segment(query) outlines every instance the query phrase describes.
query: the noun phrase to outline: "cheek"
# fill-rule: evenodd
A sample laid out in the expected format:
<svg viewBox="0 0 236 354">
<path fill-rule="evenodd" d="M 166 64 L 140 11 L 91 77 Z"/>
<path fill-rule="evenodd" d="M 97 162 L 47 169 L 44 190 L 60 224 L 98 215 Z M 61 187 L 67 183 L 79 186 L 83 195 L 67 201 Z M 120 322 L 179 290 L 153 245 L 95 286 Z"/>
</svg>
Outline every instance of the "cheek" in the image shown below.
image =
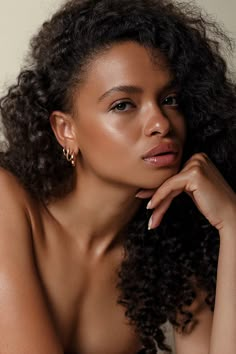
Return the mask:
<svg viewBox="0 0 236 354">
<path fill-rule="evenodd" d="M 134 124 L 128 123 L 117 119 L 109 120 L 103 120 L 96 117 L 96 120 L 84 121 L 78 125 L 78 139 L 80 151 L 81 165 L 86 169 L 91 170 L 97 175 L 103 178 L 107 178 L 117 180 L 118 177 L 121 181 L 124 177 L 124 171 L 127 171 L 127 175 L 131 175 L 134 170 L 139 152 L 138 146 L 139 136 L 137 129 Z"/>
<path fill-rule="evenodd" d="M 131 148 L 129 147 L 135 145 L 139 138 L 139 130 L 136 122 L 127 119 L 109 115 L 109 117 L 97 117 L 93 120 L 87 120 L 87 122 L 81 123 L 79 126 L 79 140 L 81 145 L 86 146 L 91 146 L 91 148 L 102 150 L 107 153 L 117 150 Z"/>
</svg>

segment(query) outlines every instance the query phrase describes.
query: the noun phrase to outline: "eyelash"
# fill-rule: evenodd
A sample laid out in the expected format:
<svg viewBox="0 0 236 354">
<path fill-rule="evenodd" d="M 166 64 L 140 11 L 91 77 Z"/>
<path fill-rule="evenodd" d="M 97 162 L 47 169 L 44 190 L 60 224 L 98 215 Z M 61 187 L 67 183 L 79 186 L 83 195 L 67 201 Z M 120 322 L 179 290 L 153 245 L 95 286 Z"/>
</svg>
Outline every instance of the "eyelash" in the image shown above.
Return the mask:
<svg viewBox="0 0 236 354">
<path fill-rule="evenodd" d="M 178 96 L 175 94 L 174 94 L 167 96 L 162 102 L 162 104 L 168 105 L 174 107 L 178 107 Z M 116 112 L 127 112 L 127 110 L 120 110 L 116 108 L 120 105 L 128 105 L 128 104 L 132 106 L 133 107 L 135 107 L 136 106 L 132 103 L 128 101 L 120 101 L 120 102 L 116 104 L 116 105 L 111 108 L 111 111 Z M 167 104 L 169 103 L 164 104 L 166 103 L 163 103 L 169 99 L 175 99 L 176 101 L 176 103 L 172 104 Z"/>
<path fill-rule="evenodd" d="M 177 94 L 173 94 L 168 96 L 162 101 L 162 104 L 167 100 L 171 98 L 171 99 L 175 99 L 176 101 L 176 103 L 174 104 L 166 104 L 172 106 L 173 107 L 177 107 L 179 105 L 178 100 L 178 95 Z"/>
<path fill-rule="evenodd" d="M 127 105 L 128 104 L 133 106 L 134 108 L 134 104 L 130 103 L 132 102 L 126 101 L 122 101 L 118 103 L 110 109 L 112 110 L 110 111 L 117 112 L 126 112 L 126 110 L 119 110 L 116 108 L 120 105 L 125 105 L 123 104 Z"/>
</svg>

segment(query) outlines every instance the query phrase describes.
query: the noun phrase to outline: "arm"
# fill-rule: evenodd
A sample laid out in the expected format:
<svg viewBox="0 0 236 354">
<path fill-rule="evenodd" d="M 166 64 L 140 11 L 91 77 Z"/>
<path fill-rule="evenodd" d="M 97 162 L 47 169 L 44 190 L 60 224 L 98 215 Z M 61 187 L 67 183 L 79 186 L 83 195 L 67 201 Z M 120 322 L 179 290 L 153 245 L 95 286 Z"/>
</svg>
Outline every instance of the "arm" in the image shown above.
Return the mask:
<svg viewBox="0 0 236 354">
<path fill-rule="evenodd" d="M 235 223 L 236 216 L 236 212 L 235 210 L 234 220 L 220 231 L 220 248 L 217 273 L 216 296 L 214 315 L 209 354 L 231 354 L 236 352 L 236 221 Z"/>
<path fill-rule="evenodd" d="M 189 339 L 176 334 L 177 350 L 177 354 L 231 354 L 236 352 L 236 195 L 206 155 L 201 152 L 192 156 L 186 163 L 181 171 L 164 182 L 154 194 L 147 207 L 154 210 L 151 218 L 150 229 L 159 225 L 165 213 L 174 197 L 183 192 L 187 193 L 191 198 L 200 211 L 219 232 L 220 240 L 220 247 L 218 264 L 215 308 L 211 327 L 209 316 L 206 309 L 201 313 L 202 319 L 189 335 Z M 142 198 L 142 193 L 139 192 L 138 196 Z"/>
<path fill-rule="evenodd" d="M 220 247 L 217 274 L 216 296 L 214 316 L 207 305 L 204 301 L 204 292 L 199 291 L 197 297 L 192 305 L 184 310 L 190 310 L 198 321 L 195 327 L 190 329 L 188 333 L 184 334 L 174 331 L 176 354 L 231 354 L 235 352 L 236 344 L 236 222 L 232 221 L 224 228 L 219 232 L 220 236 Z M 235 215 L 236 218 L 236 210 Z"/>
<path fill-rule="evenodd" d="M 34 262 L 30 224 L 27 211 L 27 200 L 26 195 L 23 190 L 11 175 L 1 170 L 0 173 L 0 193 L 1 197 L 0 214 L 0 350 L 1 354 L 61 354 L 63 353 L 48 313 L 37 274 Z"/>
</svg>

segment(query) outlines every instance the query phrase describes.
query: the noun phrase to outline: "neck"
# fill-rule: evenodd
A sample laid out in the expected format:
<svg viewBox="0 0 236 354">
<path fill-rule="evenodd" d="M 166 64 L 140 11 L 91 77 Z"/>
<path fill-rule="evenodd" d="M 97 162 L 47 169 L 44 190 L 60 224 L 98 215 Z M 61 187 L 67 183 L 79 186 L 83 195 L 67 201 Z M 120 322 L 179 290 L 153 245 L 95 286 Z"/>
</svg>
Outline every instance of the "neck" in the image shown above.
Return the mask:
<svg viewBox="0 0 236 354">
<path fill-rule="evenodd" d="M 48 210 L 64 229 L 68 235 L 78 240 L 81 246 L 85 252 L 93 250 L 97 253 L 103 253 L 123 237 L 122 231 L 126 225 L 130 222 L 141 205 L 141 201 L 135 197 L 138 188 L 129 188 L 118 185 L 110 184 L 95 177 L 81 174 L 77 179 L 75 187 L 72 192 L 65 197 L 48 205 Z"/>
</svg>

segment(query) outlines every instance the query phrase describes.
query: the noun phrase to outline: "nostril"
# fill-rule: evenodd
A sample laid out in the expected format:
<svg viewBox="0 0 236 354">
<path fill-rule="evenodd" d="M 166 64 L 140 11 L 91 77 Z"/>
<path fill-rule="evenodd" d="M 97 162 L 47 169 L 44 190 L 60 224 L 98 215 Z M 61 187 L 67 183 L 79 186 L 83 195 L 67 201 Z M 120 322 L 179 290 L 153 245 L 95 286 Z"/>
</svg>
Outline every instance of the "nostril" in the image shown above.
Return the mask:
<svg viewBox="0 0 236 354">
<path fill-rule="evenodd" d="M 171 123 L 169 119 L 160 112 L 154 112 L 149 115 L 147 115 L 146 114 L 145 127 L 145 135 L 149 136 L 153 136 L 157 134 L 163 136 L 168 135 L 171 129 Z M 150 118 L 148 119 L 147 120 L 147 116 Z"/>
</svg>

